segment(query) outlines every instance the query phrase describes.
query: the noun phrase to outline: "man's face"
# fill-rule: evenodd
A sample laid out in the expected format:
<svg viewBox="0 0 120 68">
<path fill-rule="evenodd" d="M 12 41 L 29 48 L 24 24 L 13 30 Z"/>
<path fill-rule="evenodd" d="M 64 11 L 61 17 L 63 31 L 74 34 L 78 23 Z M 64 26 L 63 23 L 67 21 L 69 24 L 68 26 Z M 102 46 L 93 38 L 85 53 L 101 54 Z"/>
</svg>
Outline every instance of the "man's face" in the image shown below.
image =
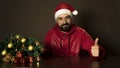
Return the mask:
<svg viewBox="0 0 120 68">
<path fill-rule="evenodd" d="M 73 23 L 71 23 L 72 21 L 72 17 L 70 15 L 66 14 L 62 14 L 58 16 L 56 20 L 56 22 L 57 22 L 60 29 L 65 32 L 70 31 L 72 27 L 71 24 Z"/>
</svg>

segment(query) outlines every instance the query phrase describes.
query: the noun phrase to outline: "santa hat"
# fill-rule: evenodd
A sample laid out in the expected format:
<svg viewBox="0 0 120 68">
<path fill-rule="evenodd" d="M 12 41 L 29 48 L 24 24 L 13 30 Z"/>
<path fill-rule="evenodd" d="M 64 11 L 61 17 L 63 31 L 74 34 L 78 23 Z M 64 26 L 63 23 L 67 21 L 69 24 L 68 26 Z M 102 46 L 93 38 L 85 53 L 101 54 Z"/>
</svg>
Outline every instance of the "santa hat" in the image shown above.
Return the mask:
<svg viewBox="0 0 120 68">
<path fill-rule="evenodd" d="M 62 3 L 58 5 L 55 10 L 55 16 L 54 14 L 55 19 L 60 15 L 65 13 L 66 14 L 70 15 L 70 16 L 79 14 L 78 13 L 78 11 L 73 8 L 70 4 L 66 3 Z"/>
</svg>

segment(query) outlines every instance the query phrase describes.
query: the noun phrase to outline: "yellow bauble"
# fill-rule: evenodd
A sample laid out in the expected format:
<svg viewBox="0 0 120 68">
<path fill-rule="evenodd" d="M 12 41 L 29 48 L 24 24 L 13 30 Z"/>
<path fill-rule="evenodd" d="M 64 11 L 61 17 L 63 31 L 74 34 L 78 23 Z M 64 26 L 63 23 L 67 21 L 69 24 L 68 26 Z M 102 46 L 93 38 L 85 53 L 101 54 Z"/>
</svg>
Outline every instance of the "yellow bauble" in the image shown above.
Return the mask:
<svg viewBox="0 0 120 68">
<path fill-rule="evenodd" d="M 16 35 L 16 38 L 19 39 L 20 37 L 20 35 Z"/>
<path fill-rule="evenodd" d="M 25 43 L 26 41 L 25 37 L 24 39 L 23 37 L 21 40 L 22 43 Z"/>
<path fill-rule="evenodd" d="M 4 56 L 8 53 L 7 52 L 6 50 L 3 50 L 1 54 Z"/>
<path fill-rule="evenodd" d="M 33 50 L 33 46 L 31 45 L 29 45 L 28 48 L 29 51 L 32 51 Z"/>
<path fill-rule="evenodd" d="M 11 44 L 10 42 L 7 46 L 9 47 L 7 48 L 12 48 L 13 46 L 12 42 Z"/>
</svg>

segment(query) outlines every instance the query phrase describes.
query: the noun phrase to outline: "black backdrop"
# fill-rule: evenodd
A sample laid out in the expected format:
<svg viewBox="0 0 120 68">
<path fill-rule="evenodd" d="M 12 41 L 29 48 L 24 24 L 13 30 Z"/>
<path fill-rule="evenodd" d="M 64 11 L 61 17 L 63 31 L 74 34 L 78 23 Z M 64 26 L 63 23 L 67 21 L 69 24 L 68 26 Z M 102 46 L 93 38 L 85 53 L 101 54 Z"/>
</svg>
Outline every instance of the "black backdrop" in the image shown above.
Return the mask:
<svg viewBox="0 0 120 68">
<path fill-rule="evenodd" d="M 52 28 L 55 24 L 54 19 L 54 9 L 58 3 L 59 4 L 61 2 L 67 2 L 73 5 L 79 12 L 79 13 L 76 17 L 75 15 L 74 21 L 77 25 L 83 27 L 93 38 L 94 40 L 97 36 L 98 37 L 100 38 L 99 43 L 102 46 L 106 49 L 108 55 L 115 55 L 120 56 L 120 35 L 120 22 L 119 20 L 120 16 L 120 12 L 119 3 L 120 1 L 116 0 L 77 0 L 1 0 L 0 3 L 0 37 L 1 41 L 3 37 L 5 34 L 17 33 L 21 33 L 24 34 L 28 36 L 31 36 L 39 38 L 41 42 L 42 42 L 45 35 L 48 30 Z"/>
</svg>

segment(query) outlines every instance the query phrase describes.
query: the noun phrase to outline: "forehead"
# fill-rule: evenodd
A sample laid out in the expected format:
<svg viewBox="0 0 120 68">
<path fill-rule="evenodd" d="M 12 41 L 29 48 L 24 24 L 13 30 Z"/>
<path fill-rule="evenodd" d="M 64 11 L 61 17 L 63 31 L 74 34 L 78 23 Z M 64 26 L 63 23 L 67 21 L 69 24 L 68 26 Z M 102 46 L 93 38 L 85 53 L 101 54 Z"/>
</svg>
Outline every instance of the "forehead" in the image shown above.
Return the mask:
<svg viewBox="0 0 120 68">
<path fill-rule="evenodd" d="M 68 14 L 62 14 L 58 16 L 58 18 L 63 17 L 71 16 Z"/>
</svg>

